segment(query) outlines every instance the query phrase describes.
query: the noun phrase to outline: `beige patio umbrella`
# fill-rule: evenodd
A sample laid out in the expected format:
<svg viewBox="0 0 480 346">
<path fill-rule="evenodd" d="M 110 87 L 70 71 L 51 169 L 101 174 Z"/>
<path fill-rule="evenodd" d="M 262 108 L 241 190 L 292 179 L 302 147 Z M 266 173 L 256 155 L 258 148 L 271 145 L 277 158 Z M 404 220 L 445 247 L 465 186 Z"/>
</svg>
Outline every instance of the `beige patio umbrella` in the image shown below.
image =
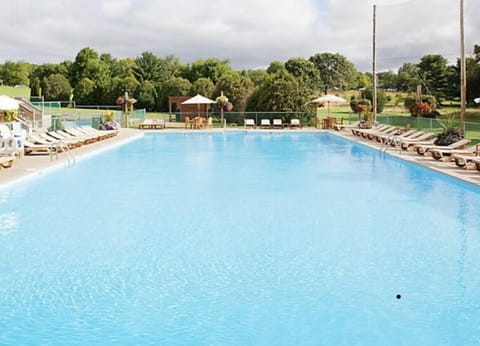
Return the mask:
<svg viewBox="0 0 480 346">
<path fill-rule="evenodd" d="M 323 96 L 322 96 L 311 101 L 310 103 L 315 104 L 327 103 L 328 111 L 328 115 L 329 117 L 330 103 L 343 103 L 347 102 L 346 100 L 340 97 L 333 95 L 328 94 Z"/>
<path fill-rule="evenodd" d="M 330 103 L 343 103 L 347 102 L 346 100 L 340 97 L 334 95 L 328 94 L 323 96 L 322 96 L 311 101 L 309 102 L 312 104 L 316 105 L 320 104 L 327 103 L 328 111 L 327 109 L 328 115 L 326 116 L 330 116 Z M 315 127 L 317 127 L 317 114 L 315 114 Z"/>
<path fill-rule="evenodd" d="M 198 115 L 200 116 L 200 105 L 203 104 L 211 104 L 216 103 L 216 102 L 199 94 L 197 94 L 197 95 L 193 97 L 182 102 L 182 104 L 196 104 L 197 106 Z M 208 119 L 208 114 L 207 117 Z"/>
</svg>

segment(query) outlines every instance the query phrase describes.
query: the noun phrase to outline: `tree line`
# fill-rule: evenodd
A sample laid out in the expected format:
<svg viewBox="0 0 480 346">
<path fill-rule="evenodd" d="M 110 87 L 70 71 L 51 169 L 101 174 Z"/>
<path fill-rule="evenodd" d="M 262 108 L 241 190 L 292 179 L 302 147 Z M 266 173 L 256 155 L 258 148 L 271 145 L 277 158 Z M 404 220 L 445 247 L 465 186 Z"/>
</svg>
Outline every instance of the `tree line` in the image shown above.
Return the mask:
<svg viewBox="0 0 480 346">
<path fill-rule="evenodd" d="M 306 111 L 310 100 L 322 93 L 371 87 L 372 74 L 357 71 L 353 64 L 344 55 L 331 53 L 318 53 L 308 58 L 295 57 L 284 62 L 272 61 L 267 69 L 234 70 L 228 61 L 214 58 L 200 59 L 186 65 L 173 55 L 160 57 L 150 52 L 142 52 L 139 57 L 118 59 L 108 53 L 100 54 L 88 46 L 80 50 L 73 61 L 64 61 L 58 64 L 49 63 L 38 65 L 22 61 L 7 61 L 0 65 L 0 77 L 7 86 L 23 85 L 31 87 L 32 96 L 43 96 L 46 101 L 74 101 L 80 105 L 113 105 L 118 97 L 127 92 L 138 100 L 136 108 L 145 108 L 149 111 L 167 111 L 169 96 L 192 96 L 198 93 L 214 99 L 223 91 L 232 103 L 235 111 Z M 448 65 L 447 59 L 440 55 L 425 55 L 418 64 L 406 62 L 396 71 L 379 72 L 377 76 L 379 88 L 402 92 L 415 93 L 419 84 L 424 91 L 440 100 L 458 98 L 460 94 L 460 63 Z M 471 102 L 476 97 L 480 97 L 480 46 L 474 45 L 474 56 L 467 58 L 467 101 Z"/>
</svg>

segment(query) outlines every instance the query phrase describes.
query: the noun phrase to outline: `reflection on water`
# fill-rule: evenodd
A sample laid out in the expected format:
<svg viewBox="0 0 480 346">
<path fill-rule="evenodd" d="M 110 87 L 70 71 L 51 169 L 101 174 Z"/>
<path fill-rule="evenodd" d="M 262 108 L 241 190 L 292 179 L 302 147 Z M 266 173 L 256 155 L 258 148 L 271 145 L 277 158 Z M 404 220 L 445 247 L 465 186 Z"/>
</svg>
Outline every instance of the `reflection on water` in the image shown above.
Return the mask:
<svg viewBox="0 0 480 346">
<path fill-rule="evenodd" d="M 7 203 L 9 199 L 10 194 L 8 192 L 4 191 L 0 191 L 0 205 L 4 204 L 8 204 Z"/>
<path fill-rule="evenodd" d="M 17 214 L 13 212 L 8 213 L 0 214 L 0 236 L 8 236 L 9 234 L 17 232 L 19 229 L 19 220 Z"/>
</svg>

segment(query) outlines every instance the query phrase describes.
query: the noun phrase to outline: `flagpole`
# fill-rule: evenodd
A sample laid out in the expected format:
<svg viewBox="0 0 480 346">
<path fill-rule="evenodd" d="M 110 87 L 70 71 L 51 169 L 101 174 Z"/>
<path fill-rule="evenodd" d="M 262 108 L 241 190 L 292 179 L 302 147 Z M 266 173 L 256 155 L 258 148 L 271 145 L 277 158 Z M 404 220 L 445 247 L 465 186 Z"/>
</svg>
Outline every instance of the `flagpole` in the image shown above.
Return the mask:
<svg viewBox="0 0 480 346">
<path fill-rule="evenodd" d="M 464 0 L 460 0 L 460 24 L 461 48 L 460 69 L 461 105 L 461 109 L 460 118 L 462 129 L 465 137 L 465 123 L 466 101 L 466 74 L 465 51 L 464 26 Z"/>
<path fill-rule="evenodd" d="M 377 89 L 376 66 L 376 6 L 374 3 L 373 8 L 373 28 L 372 33 L 373 31 L 372 38 L 372 99 L 373 119 L 375 125 L 377 118 Z"/>
</svg>

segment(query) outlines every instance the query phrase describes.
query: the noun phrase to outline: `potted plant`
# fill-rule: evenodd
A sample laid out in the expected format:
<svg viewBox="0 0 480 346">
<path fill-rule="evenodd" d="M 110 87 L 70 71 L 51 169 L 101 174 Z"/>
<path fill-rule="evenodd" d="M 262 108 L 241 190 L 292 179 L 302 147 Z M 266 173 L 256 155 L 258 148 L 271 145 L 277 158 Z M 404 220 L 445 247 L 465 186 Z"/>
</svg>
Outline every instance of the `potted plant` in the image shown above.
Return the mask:
<svg viewBox="0 0 480 346">
<path fill-rule="evenodd" d="M 4 113 L 3 117 L 5 122 L 12 122 L 16 120 L 18 116 L 18 111 L 16 110 L 5 110 Z"/>
<path fill-rule="evenodd" d="M 464 138 L 464 134 L 460 122 L 455 114 L 452 114 L 443 116 L 439 119 L 439 123 L 442 128 L 442 132 L 438 134 L 435 144 L 442 146 L 446 146 L 458 141 Z"/>
</svg>

